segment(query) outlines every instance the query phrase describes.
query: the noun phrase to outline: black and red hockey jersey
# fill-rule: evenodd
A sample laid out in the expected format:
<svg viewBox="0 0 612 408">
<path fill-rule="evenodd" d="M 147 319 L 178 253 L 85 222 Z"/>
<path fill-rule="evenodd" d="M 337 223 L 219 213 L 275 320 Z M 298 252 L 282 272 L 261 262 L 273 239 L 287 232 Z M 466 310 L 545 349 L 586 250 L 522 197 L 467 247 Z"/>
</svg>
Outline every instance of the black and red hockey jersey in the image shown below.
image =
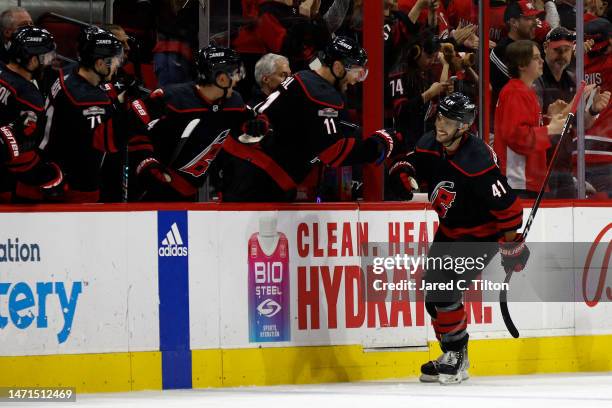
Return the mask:
<svg viewBox="0 0 612 408">
<path fill-rule="evenodd" d="M 434 210 L 438 213 L 440 230 L 450 239 L 475 238 L 490 238 L 494 242 L 504 232 L 517 230 L 522 224 L 523 211 L 520 202 L 502 174 L 497 164 L 497 159 L 493 150 L 480 139 L 470 134 L 465 134 L 458 149 L 450 155 L 436 139 L 434 131 L 424 135 L 418 142 L 415 150 L 405 157 L 415 168 L 418 181 L 427 185 L 429 199 Z"/>
<path fill-rule="evenodd" d="M 388 17 L 386 15 L 383 28 L 384 50 L 384 63 L 385 75 L 387 75 L 397 63 L 402 53 L 402 49 L 406 44 L 410 44 L 418 41 L 419 36 L 420 24 L 412 22 L 403 11 L 391 11 Z M 387 98 L 387 93 L 384 94 Z"/>
<path fill-rule="evenodd" d="M 32 83 L 0 63 L 0 129 L 0 202 L 10 201 L 15 190 L 20 198 L 32 200 L 43 200 L 39 187 L 46 185 L 61 182 L 61 175 L 56 166 L 51 166 L 40 158 L 38 146 L 42 138 L 45 120 L 44 100 L 38 88 Z"/>
<path fill-rule="evenodd" d="M 353 130 L 343 122 L 348 121 L 348 116 L 342 96 L 333 85 L 313 71 L 308 70 L 300 72 L 284 81 L 279 88 L 255 108 L 258 113 L 268 118 L 272 131 L 256 145 L 243 144 L 229 137 L 222 148 L 233 157 L 249 163 L 265 173 L 282 190 L 287 192 L 295 189 L 298 184 L 302 183 L 315 164 L 320 163 L 334 167 L 359 163 L 374 162 L 380 157 L 380 145 L 376 138 L 371 137 L 364 140 L 354 136 Z M 237 172 L 234 177 L 240 181 L 248 180 L 249 175 Z M 251 188 L 257 190 L 257 186 L 244 186 L 247 196 Z M 239 199 L 249 201 L 248 197 L 240 195 Z"/>
<path fill-rule="evenodd" d="M 432 70 L 425 72 L 402 63 L 388 74 L 386 90 L 390 96 L 391 105 L 393 109 L 392 114 L 394 126 L 404 136 L 405 150 L 410 151 L 414 148 L 419 136 L 424 134 L 434 126 L 438 98 L 425 102 L 422 95 L 435 80 L 432 71 L 436 68 L 432 66 Z"/>
<path fill-rule="evenodd" d="M 133 129 L 128 145 L 131 171 L 135 171 L 141 182 L 137 189 L 140 193 L 149 192 L 147 199 L 164 200 L 194 200 L 198 189 L 203 185 L 206 173 L 219 151 L 224 140 L 229 136 L 239 137 L 243 123 L 250 117 L 240 94 L 235 91 L 226 100 L 214 102 L 205 100 L 198 91 L 194 82 L 173 85 L 153 91 L 149 97 L 132 102 Z M 158 163 L 172 176 L 172 182 L 166 186 L 155 183 L 145 183 L 141 173 L 154 162 Z"/>
<path fill-rule="evenodd" d="M 43 143 L 44 148 L 50 158 L 59 164 L 65 174 L 68 190 L 66 194 L 66 202 L 95 202 L 99 201 L 100 171 L 106 153 L 117 153 L 121 142 L 115 130 L 113 121 L 116 115 L 116 110 L 110 97 L 102 88 L 88 83 L 75 69 L 68 72 L 60 71 L 59 77 L 51 88 L 50 103 L 47 109 L 48 122 L 46 126 L 49 131 Z"/>
</svg>

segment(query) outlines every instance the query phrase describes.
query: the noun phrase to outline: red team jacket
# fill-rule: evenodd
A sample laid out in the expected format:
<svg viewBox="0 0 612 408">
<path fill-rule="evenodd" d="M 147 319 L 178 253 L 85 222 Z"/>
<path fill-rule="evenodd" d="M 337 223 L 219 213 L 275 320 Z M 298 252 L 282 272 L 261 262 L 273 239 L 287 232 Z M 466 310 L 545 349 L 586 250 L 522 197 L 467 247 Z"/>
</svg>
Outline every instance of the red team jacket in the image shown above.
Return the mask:
<svg viewBox="0 0 612 408">
<path fill-rule="evenodd" d="M 494 149 L 499 158 L 499 162 L 502 173 L 506 175 L 509 184 L 512 188 L 537 192 L 540 188 L 546 172 L 546 150 L 551 147 L 550 137 L 548 136 L 546 127 L 542 125 L 541 108 L 534 90 L 528 87 L 520 79 L 511 79 L 501 90 L 495 112 L 495 129 Z"/>
<path fill-rule="evenodd" d="M 612 105 L 609 105 L 598 117 L 593 126 L 585 131 L 585 158 L 587 164 L 602 163 L 612 163 Z M 585 79 L 588 84 L 595 84 L 600 86 L 602 91 L 612 91 L 612 53 L 593 57 L 586 54 L 584 65 Z"/>
<path fill-rule="evenodd" d="M 448 7 L 448 17 L 451 27 L 458 27 L 462 22 L 464 25 L 471 24 L 478 26 L 478 5 L 472 0 L 453 0 Z M 489 24 L 490 26 L 489 34 L 492 41 L 497 42 L 502 38 L 502 34 L 506 31 L 506 25 L 504 21 L 504 12 L 506 7 L 505 2 L 493 2 L 490 6 Z"/>
</svg>

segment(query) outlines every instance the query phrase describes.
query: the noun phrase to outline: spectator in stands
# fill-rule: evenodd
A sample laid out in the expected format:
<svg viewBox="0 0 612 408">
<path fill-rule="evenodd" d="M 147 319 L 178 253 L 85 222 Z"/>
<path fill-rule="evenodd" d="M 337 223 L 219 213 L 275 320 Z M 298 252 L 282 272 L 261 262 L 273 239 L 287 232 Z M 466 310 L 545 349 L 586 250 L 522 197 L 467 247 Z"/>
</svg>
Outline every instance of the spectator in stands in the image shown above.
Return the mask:
<svg viewBox="0 0 612 408">
<path fill-rule="evenodd" d="M 575 30 L 576 24 L 576 0 L 555 0 L 555 2 L 558 12 L 560 20 L 560 25 L 565 27 L 571 30 Z M 605 16 L 606 14 L 607 2 L 600 0 L 584 0 L 584 21 L 587 22 L 595 18 Z M 547 0 L 547 3 L 552 2 L 551 0 Z M 609 7 L 608 12 L 609 14 Z"/>
<path fill-rule="evenodd" d="M 575 74 L 568 69 L 571 62 L 575 43 L 575 33 L 560 26 L 549 32 L 544 43 L 544 55 L 543 74 L 534 83 L 535 90 L 542 108 L 542 112 L 546 112 L 548 117 L 560 113 L 568 107 L 574 96 L 576 89 Z M 573 183 L 571 158 L 572 144 L 570 137 L 564 139 L 563 144 L 560 149 L 549 184 L 553 196 L 559 198 L 574 198 L 576 190 Z M 554 149 L 548 149 L 549 157 Z M 553 139 L 552 144 L 556 145 L 557 141 Z"/>
<path fill-rule="evenodd" d="M 314 59 L 318 51 L 326 45 L 330 38 L 330 28 L 323 17 L 318 16 L 319 2 L 310 3 L 311 8 L 298 7 L 300 2 L 290 0 L 276 0 L 272 1 L 261 1 L 258 5 L 258 17 L 252 23 L 244 25 L 240 28 L 238 35 L 232 38 L 232 47 L 241 54 L 248 75 L 241 84 L 240 89 L 245 96 L 253 88 L 255 81 L 253 75 L 255 63 L 266 53 L 274 53 L 286 56 L 290 62 L 290 66 L 296 71 L 308 68 L 309 63 Z"/>
<path fill-rule="evenodd" d="M 449 27 L 445 7 L 441 0 L 398 0 L 398 8 L 408 14 L 414 22 L 418 22 L 422 26 L 428 26 L 441 37 L 447 37 L 449 34 Z"/>
<path fill-rule="evenodd" d="M 130 58 L 131 47 L 130 44 L 130 38 L 121 26 L 114 24 L 107 24 L 101 27 L 111 32 L 120 42 L 123 48 L 123 60 L 121 66 L 110 80 L 111 88 L 111 96 L 117 99 L 120 104 L 129 104 L 129 99 L 133 100 L 143 96 L 139 88 L 141 84 L 140 80 L 137 79 L 136 76 L 126 72 L 125 66 Z"/>
<path fill-rule="evenodd" d="M 418 38 L 404 46 L 401 58 L 396 67 L 392 69 L 388 77 L 387 86 L 389 87 L 394 109 L 394 127 L 404 135 L 405 146 L 408 151 L 412 150 L 416 142 L 435 122 L 435 107 L 432 103 L 441 94 L 448 92 L 451 85 L 447 78 L 434 78 L 432 71 L 433 64 L 439 60 L 440 41 L 430 30 L 425 30 Z M 445 63 L 444 59 L 440 62 Z"/>
<path fill-rule="evenodd" d="M 266 99 L 268 95 L 272 93 L 281 83 L 291 75 L 291 71 L 288 59 L 284 56 L 272 53 L 268 53 L 261 58 L 256 64 L 254 73 L 257 86 L 248 104 L 250 106 L 254 106 L 258 103 Z"/>
<path fill-rule="evenodd" d="M 193 1 L 161 0 L 152 4 L 156 7 L 158 18 L 157 42 L 153 50 L 154 71 L 157 77 L 159 86 L 164 86 L 177 83 L 183 83 L 192 81 L 195 75 L 193 65 L 193 50 L 197 47 L 198 29 L 199 2 Z"/>
<path fill-rule="evenodd" d="M 547 126 L 542 125 L 541 108 L 532 86 L 535 80 L 542 75 L 543 61 L 537 44 L 529 40 L 519 40 L 511 43 L 506 50 L 508 72 L 511 78 L 501 91 L 495 112 L 495 135 L 494 146 L 502 173 L 506 175 L 509 185 L 522 197 L 535 197 L 540 189 L 547 169 L 546 152 L 551 146 L 551 136 L 560 134 L 565 118 L 562 114 L 554 115 Z"/>
<path fill-rule="evenodd" d="M 534 0 L 534 4 L 535 8 L 544 13 L 544 19 L 552 29 L 560 26 L 560 16 L 558 11 L 556 2 L 553 0 Z"/>
<path fill-rule="evenodd" d="M 555 0 L 556 5 L 560 20 L 560 25 L 571 30 L 575 30 L 576 22 L 576 15 L 575 8 L 576 0 Z"/>
<path fill-rule="evenodd" d="M 311 18 L 315 16 L 318 12 L 322 17 L 326 24 L 327 28 L 330 33 L 336 33 L 338 29 L 342 26 L 347 15 L 347 13 L 351 5 L 351 0 L 329 0 L 325 3 L 331 3 L 323 13 L 320 8 L 316 0 L 315 0 L 310 8 L 310 9 L 315 11 L 315 14 L 310 14 Z M 384 5 L 386 9 L 397 6 L 397 0 L 385 0 Z M 311 7 L 315 5 L 315 8 Z"/>
<path fill-rule="evenodd" d="M 479 19 L 478 0 L 454 0 L 449 2 L 448 9 L 448 16 L 451 27 L 451 35 L 456 41 L 458 45 L 462 45 L 468 48 L 478 48 L 479 40 L 475 32 L 478 26 Z M 506 25 L 504 19 L 504 14 L 506 7 L 506 0 L 489 0 L 489 26 L 490 46 L 493 48 L 502 37 Z M 463 35 L 459 30 L 463 28 L 471 28 L 472 30 L 469 36 Z"/>
<path fill-rule="evenodd" d="M 519 40 L 534 40 L 537 21 L 536 17 L 539 13 L 529 1 L 525 0 L 519 0 L 508 3 L 504 14 L 504 18 L 509 30 L 508 35 L 500 40 L 495 48 L 490 55 L 490 64 L 491 70 L 490 81 L 493 88 L 493 105 L 499 92 L 511 77 L 507 64 L 506 49 L 513 42 Z"/>
<path fill-rule="evenodd" d="M 595 101 L 592 106 L 588 108 L 589 113 L 596 116 L 592 126 L 586 126 L 585 137 L 586 178 L 597 191 L 606 192 L 608 197 L 612 197 L 612 106 L 608 103 L 612 89 L 612 23 L 606 19 L 598 18 L 587 23 L 585 27 L 585 36 L 593 40 L 593 46 L 585 58 L 585 75 L 587 83 L 594 85 L 603 91 L 603 99 L 598 107 Z"/>
<path fill-rule="evenodd" d="M 593 45 L 585 58 L 585 75 L 587 83 L 597 85 L 602 87 L 602 89 L 612 91 L 612 23 L 605 19 L 599 18 L 591 21 L 585 25 L 585 36 L 589 39 L 593 41 Z"/>
<path fill-rule="evenodd" d="M 129 57 L 129 54 L 131 50 L 129 42 L 129 37 L 125 31 L 120 25 L 114 24 L 107 24 L 101 27 L 111 32 L 121 43 L 123 47 L 124 55 L 126 61 Z"/>
<path fill-rule="evenodd" d="M 33 25 L 32 18 L 26 9 L 21 7 L 10 7 L 2 12 L 0 15 L 0 29 L 2 34 L 0 48 L 0 61 L 6 64 L 9 60 L 8 50 L 10 45 L 10 40 L 13 33 L 16 29 L 22 26 L 29 26 Z"/>
<path fill-rule="evenodd" d="M 585 0 L 584 5 L 585 9 L 585 13 L 584 18 L 585 22 L 588 22 L 596 18 L 604 16 L 606 12 L 608 5 L 606 1 L 600 0 Z"/>
<path fill-rule="evenodd" d="M 409 41 L 413 41 L 418 35 L 420 26 L 417 22 L 420 13 L 418 5 L 413 6 L 414 12 L 408 13 L 397 9 L 394 4 L 385 3 L 386 6 L 384 12 L 385 17 L 383 29 L 384 33 L 384 63 L 385 75 L 386 77 L 397 61 L 401 52 L 402 45 Z M 362 30 L 361 26 L 355 29 Z M 388 100 L 388 94 L 384 97 Z"/>
<path fill-rule="evenodd" d="M 534 84 L 539 97 L 543 112 L 547 112 L 550 105 L 560 100 L 568 104 L 575 94 L 576 84 L 575 73 L 568 69 L 572 59 L 576 36 L 574 32 L 560 26 L 554 29 L 549 32 L 544 43 L 544 56 L 543 75 L 537 79 Z"/>
</svg>

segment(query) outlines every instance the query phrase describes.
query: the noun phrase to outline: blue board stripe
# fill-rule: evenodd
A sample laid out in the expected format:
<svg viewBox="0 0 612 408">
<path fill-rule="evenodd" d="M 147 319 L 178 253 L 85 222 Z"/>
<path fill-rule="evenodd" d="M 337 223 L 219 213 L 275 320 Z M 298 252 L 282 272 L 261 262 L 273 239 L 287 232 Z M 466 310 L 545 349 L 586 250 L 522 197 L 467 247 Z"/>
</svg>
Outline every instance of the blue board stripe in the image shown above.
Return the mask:
<svg viewBox="0 0 612 408">
<path fill-rule="evenodd" d="M 173 389 L 192 388 L 192 362 L 190 346 L 188 260 L 188 219 L 186 211 L 158 211 L 158 273 L 159 295 L 159 320 L 160 350 L 162 354 L 162 389 Z"/>
</svg>

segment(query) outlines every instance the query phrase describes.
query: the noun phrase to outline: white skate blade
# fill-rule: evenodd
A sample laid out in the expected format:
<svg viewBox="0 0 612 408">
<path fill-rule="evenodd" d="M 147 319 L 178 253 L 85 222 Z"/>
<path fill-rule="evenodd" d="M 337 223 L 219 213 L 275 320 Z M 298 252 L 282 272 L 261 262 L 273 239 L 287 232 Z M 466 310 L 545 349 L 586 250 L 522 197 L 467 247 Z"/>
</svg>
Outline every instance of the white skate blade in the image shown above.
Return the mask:
<svg viewBox="0 0 612 408">
<path fill-rule="evenodd" d="M 455 375 L 443 374 L 439 374 L 439 378 L 438 380 L 441 385 L 450 385 L 459 384 L 463 381 L 469 379 L 469 375 L 467 371 L 468 370 L 462 370 L 462 371 Z"/>
<path fill-rule="evenodd" d="M 437 375 L 435 375 L 421 374 L 419 378 L 419 381 L 425 383 L 435 383 L 439 381 L 439 376 Z"/>
</svg>

